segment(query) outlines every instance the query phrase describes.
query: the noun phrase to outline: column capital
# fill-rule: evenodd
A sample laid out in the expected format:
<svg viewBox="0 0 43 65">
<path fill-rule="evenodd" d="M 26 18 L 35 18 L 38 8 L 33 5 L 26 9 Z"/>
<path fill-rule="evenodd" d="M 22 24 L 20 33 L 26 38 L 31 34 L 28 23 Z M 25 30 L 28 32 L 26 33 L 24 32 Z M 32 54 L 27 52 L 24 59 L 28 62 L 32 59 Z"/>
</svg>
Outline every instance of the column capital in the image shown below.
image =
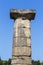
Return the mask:
<svg viewBox="0 0 43 65">
<path fill-rule="evenodd" d="M 15 19 L 19 18 L 32 20 L 34 19 L 36 12 L 35 10 L 21 10 L 11 9 L 10 12 L 10 17 L 11 19 Z"/>
</svg>

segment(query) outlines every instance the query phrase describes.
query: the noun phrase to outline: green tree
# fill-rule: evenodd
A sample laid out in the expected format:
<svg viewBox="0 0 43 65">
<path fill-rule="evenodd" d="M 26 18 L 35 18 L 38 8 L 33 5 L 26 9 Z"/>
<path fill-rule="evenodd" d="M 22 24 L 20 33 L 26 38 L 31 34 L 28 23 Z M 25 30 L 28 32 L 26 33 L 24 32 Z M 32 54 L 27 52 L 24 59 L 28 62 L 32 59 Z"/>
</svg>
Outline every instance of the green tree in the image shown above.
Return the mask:
<svg viewBox="0 0 43 65">
<path fill-rule="evenodd" d="M 43 65 L 43 62 L 41 62 L 41 65 Z"/>
<path fill-rule="evenodd" d="M 38 65 L 40 65 L 40 61 L 38 59 L 37 64 Z"/>
<path fill-rule="evenodd" d="M 33 59 L 32 61 L 32 65 L 36 64 L 35 63 Z"/>
<path fill-rule="evenodd" d="M 32 65 L 40 65 L 40 61 L 39 60 L 37 61 L 32 60 Z"/>
<path fill-rule="evenodd" d="M 3 63 L 0 57 L 0 65 L 3 65 Z"/>
<path fill-rule="evenodd" d="M 5 59 L 5 61 L 3 61 L 3 65 L 8 65 L 8 63 Z"/>
<path fill-rule="evenodd" d="M 8 65 L 11 65 L 11 59 L 8 60 Z"/>
</svg>

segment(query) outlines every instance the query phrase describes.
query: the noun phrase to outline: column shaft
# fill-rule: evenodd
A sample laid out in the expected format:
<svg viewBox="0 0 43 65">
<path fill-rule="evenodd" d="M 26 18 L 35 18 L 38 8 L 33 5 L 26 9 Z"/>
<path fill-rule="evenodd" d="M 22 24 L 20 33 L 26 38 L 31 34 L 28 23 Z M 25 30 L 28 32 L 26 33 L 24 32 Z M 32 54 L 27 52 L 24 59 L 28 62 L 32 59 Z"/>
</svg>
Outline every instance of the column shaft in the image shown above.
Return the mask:
<svg viewBox="0 0 43 65">
<path fill-rule="evenodd" d="M 30 28 L 30 21 L 28 19 L 24 20 L 21 19 L 23 18 L 19 18 L 15 20 L 14 29 L 14 33 L 13 44 L 13 48 L 12 52 L 13 50 L 12 55 L 12 64 L 18 64 L 16 65 L 21 64 L 19 65 L 24 64 L 22 65 L 26 64 L 25 65 L 29 64 L 30 65 L 31 63 L 31 41 Z M 15 59 L 16 59 L 16 60 L 15 61 Z"/>
</svg>

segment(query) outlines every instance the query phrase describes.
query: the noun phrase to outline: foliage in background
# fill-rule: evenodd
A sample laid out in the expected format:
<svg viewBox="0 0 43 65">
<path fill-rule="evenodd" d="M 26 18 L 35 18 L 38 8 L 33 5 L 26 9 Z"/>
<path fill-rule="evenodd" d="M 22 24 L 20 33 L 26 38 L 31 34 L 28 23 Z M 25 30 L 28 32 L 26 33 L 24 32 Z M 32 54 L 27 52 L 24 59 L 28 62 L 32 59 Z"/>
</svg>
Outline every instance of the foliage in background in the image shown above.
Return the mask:
<svg viewBox="0 0 43 65">
<path fill-rule="evenodd" d="M 9 61 L 5 60 L 2 60 L 0 57 L 0 65 L 11 65 L 11 59 L 7 60 Z"/>
</svg>

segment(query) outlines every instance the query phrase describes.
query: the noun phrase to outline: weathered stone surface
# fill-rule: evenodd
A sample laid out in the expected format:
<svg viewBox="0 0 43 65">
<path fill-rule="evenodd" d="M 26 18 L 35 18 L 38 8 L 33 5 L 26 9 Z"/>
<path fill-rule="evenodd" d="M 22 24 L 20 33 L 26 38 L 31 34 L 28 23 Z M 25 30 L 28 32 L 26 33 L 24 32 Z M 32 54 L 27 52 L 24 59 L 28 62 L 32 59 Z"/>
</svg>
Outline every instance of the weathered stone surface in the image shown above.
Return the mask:
<svg viewBox="0 0 43 65">
<path fill-rule="evenodd" d="M 14 30 L 15 28 L 14 33 L 14 37 L 22 36 L 23 37 L 29 37 L 30 35 L 30 21 L 28 20 L 23 20 L 20 18 L 15 20 L 15 23 Z"/>
<path fill-rule="evenodd" d="M 29 28 L 18 28 L 18 33 L 17 33 L 17 30 L 15 30 L 14 37 L 22 36 L 22 37 L 29 37 L 30 36 L 30 29 Z M 16 29 L 16 28 L 15 28 Z"/>
<path fill-rule="evenodd" d="M 15 19 L 14 28 L 14 32 L 13 41 L 12 54 L 12 60 L 11 65 L 31 65 L 31 39 L 30 28 L 31 30 L 30 25 L 30 20 L 34 19 L 36 11 L 34 10 L 15 10 L 13 8 L 10 12 L 10 17 L 13 19 Z"/>
<path fill-rule="evenodd" d="M 13 63 L 13 65 L 32 65 L 28 63 L 29 64 L 25 63 Z M 12 65 L 12 64 L 11 63 L 11 65 Z"/>
<path fill-rule="evenodd" d="M 25 64 L 28 64 L 28 63 L 31 64 L 31 59 L 30 58 L 31 58 L 31 38 L 30 38 L 30 20 L 28 20 L 26 19 L 26 20 L 23 20 L 21 18 L 19 18 L 15 20 L 15 25 L 14 25 L 14 38 L 13 39 L 15 39 L 13 40 L 13 50 L 12 50 L 12 54 L 14 57 L 18 57 L 16 59 L 15 58 L 12 60 L 12 64 L 20 64 L 21 63 L 21 64 L 24 64 L 25 63 Z M 23 56 L 21 57 L 22 59 L 18 58 L 19 56 Z M 25 60 L 24 61 L 22 57 L 24 57 Z M 26 58 L 24 56 L 26 56 Z M 29 56 L 27 57 L 27 56 Z"/>
<path fill-rule="evenodd" d="M 14 47 L 13 50 L 13 55 L 17 56 L 22 55 L 26 56 L 24 55 L 29 56 L 30 56 L 31 52 L 31 48 L 29 47 Z"/>
<path fill-rule="evenodd" d="M 14 37 L 14 42 L 13 47 L 20 47 L 27 46 L 27 38 L 20 37 L 18 38 L 17 36 L 15 39 Z"/>
<path fill-rule="evenodd" d="M 11 9 L 10 12 L 10 17 L 13 19 L 21 18 L 24 19 L 30 19 L 28 20 L 34 19 L 36 11 L 34 10 L 19 10 Z"/>
<path fill-rule="evenodd" d="M 12 63 L 13 63 L 17 64 L 15 63 L 21 64 L 19 63 L 23 64 L 21 63 L 25 64 L 23 63 L 27 64 L 30 63 L 31 65 L 31 60 L 30 62 L 31 58 L 29 57 L 16 57 L 12 59 Z"/>
</svg>

